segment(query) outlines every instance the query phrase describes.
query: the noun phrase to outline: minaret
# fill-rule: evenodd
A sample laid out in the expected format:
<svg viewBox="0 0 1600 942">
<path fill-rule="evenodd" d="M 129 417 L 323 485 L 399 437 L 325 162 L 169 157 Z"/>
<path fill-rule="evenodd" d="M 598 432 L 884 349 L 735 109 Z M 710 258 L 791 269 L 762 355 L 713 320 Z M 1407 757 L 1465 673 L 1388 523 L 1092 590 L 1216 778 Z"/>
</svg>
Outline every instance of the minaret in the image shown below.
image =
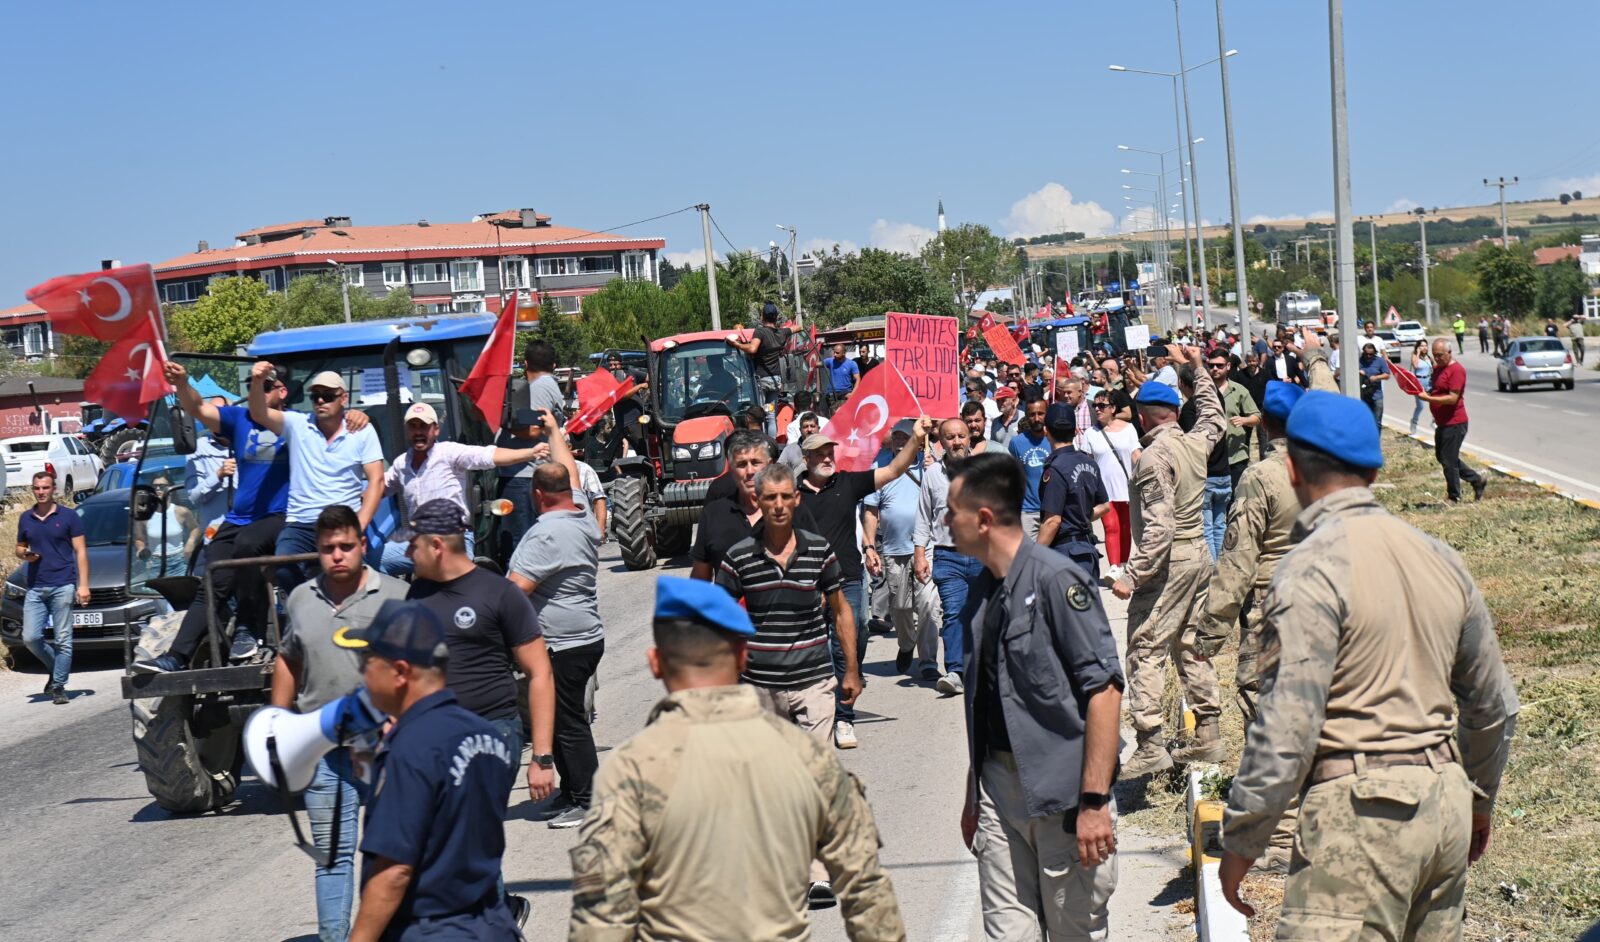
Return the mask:
<svg viewBox="0 0 1600 942">
<path fill-rule="evenodd" d="M 942 195 L 940 195 L 938 203 L 937 220 L 937 231 L 941 233 L 945 232 L 947 228 L 945 216 L 945 211 L 942 202 Z"/>
</svg>

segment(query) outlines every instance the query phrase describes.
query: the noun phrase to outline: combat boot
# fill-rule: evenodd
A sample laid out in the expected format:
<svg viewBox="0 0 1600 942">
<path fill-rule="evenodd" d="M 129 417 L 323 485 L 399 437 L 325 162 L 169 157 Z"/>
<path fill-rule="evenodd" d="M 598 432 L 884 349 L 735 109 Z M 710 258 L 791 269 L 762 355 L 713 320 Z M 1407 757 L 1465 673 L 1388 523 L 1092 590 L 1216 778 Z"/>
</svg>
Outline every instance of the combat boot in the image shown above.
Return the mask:
<svg viewBox="0 0 1600 942">
<path fill-rule="evenodd" d="M 1131 779 L 1173 768 L 1173 758 L 1166 748 L 1164 734 L 1159 730 L 1148 732 L 1136 732 L 1137 748 L 1122 769 L 1122 775 Z"/>
<path fill-rule="evenodd" d="M 1193 738 L 1171 752 L 1171 758 L 1184 764 L 1199 763 L 1219 763 L 1227 758 L 1226 746 L 1221 742 L 1219 720 L 1215 717 L 1209 717 L 1199 721 L 1195 729 Z"/>
</svg>

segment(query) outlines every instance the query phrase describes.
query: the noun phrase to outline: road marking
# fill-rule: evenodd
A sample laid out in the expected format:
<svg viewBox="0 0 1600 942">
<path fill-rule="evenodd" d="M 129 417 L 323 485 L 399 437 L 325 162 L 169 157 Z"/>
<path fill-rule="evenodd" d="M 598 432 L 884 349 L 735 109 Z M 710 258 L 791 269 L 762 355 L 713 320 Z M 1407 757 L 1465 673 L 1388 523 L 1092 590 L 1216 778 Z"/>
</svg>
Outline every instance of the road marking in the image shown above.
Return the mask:
<svg viewBox="0 0 1600 942">
<path fill-rule="evenodd" d="M 1579 417 L 1588 417 L 1587 413 L 1571 410 L 1562 409 L 1562 413 Z"/>
<path fill-rule="evenodd" d="M 1526 403 L 1527 407 L 1535 409 L 1548 410 L 1552 407 L 1549 406 L 1535 403 Z"/>
<path fill-rule="evenodd" d="M 1591 482 L 1583 481 L 1477 445 L 1463 446 L 1464 452 L 1487 456 L 1501 462 L 1516 465 L 1544 478 L 1554 479 L 1593 494 L 1600 494 L 1600 487 Z M 1408 423 L 1386 417 L 1384 423 L 1397 431 L 1406 432 Z M 1431 435 L 1426 437 L 1419 434 L 1418 439 L 1431 446 L 1433 442 Z"/>
<path fill-rule="evenodd" d="M 958 867 L 948 882 L 944 902 L 940 909 L 929 938 L 937 942 L 966 942 L 970 936 L 970 928 L 975 918 L 980 896 L 978 869 L 975 858 L 970 865 Z"/>
</svg>

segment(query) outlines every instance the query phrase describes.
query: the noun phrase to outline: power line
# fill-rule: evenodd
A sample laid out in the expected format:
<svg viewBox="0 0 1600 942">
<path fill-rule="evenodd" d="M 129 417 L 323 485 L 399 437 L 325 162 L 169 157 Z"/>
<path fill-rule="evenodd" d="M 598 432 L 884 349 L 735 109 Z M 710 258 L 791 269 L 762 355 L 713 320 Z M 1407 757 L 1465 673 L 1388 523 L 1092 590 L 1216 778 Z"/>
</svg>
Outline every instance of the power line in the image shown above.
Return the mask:
<svg viewBox="0 0 1600 942">
<path fill-rule="evenodd" d="M 564 239 L 538 243 L 540 245 L 557 245 L 581 240 L 596 236 L 606 235 L 616 231 L 640 225 L 695 210 L 696 206 L 689 206 L 684 208 L 616 226 L 607 227 L 601 230 L 584 230 L 582 234 Z"/>
<path fill-rule="evenodd" d="M 707 215 L 711 220 L 713 226 L 719 234 L 729 246 L 730 252 L 734 255 L 739 255 L 744 254 L 744 250 L 739 249 L 725 234 L 715 219 L 708 211 Z"/>
</svg>

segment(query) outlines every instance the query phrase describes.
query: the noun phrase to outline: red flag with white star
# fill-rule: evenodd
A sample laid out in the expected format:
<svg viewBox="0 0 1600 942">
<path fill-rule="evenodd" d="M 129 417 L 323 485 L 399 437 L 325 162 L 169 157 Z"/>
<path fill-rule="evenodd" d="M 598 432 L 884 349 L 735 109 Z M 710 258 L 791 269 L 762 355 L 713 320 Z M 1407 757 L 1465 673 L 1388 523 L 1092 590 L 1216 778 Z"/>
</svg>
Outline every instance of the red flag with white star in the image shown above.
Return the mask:
<svg viewBox="0 0 1600 942">
<path fill-rule="evenodd" d="M 504 305 L 477 361 L 459 388 L 460 393 L 473 401 L 491 429 L 498 433 L 504 416 L 507 387 L 513 366 L 518 304 L 518 291 L 513 290 L 508 302 Z"/>
<path fill-rule="evenodd" d="M 165 336 L 153 273 L 148 263 L 80 274 L 60 276 L 27 290 L 26 299 L 46 310 L 54 331 L 92 337 L 104 341 L 114 342 L 140 329 L 142 323 L 154 323 L 159 336 Z"/>
<path fill-rule="evenodd" d="M 848 399 L 838 407 L 820 433 L 838 443 L 835 449 L 836 468 L 840 471 L 857 471 L 870 469 L 896 421 L 920 417 L 922 409 L 914 393 L 897 367 L 887 360 L 862 377 Z"/>
<path fill-rule="evenodd" d="M 174 390 L 163 378 L 166 356 L 156 319 L 147 315 L 133 320 L 133 326 L 110 349 L 85 381 L 84 394 L 87 400 L 101 404 L 106 410 L 130 422 L 142 421 L 147 417 L 150 404 Z"/>
<path fill-rule="evenodd" d="M 633 376 L 619 382 L 610 371 L 602 369 L 576 381 L 579 409 L 567 423 L 566 430 L 569 435 L 579 435 L 596 424 L 605 413 L 624 397 L 632 393 L 636 386 Z"/>
</svg>

